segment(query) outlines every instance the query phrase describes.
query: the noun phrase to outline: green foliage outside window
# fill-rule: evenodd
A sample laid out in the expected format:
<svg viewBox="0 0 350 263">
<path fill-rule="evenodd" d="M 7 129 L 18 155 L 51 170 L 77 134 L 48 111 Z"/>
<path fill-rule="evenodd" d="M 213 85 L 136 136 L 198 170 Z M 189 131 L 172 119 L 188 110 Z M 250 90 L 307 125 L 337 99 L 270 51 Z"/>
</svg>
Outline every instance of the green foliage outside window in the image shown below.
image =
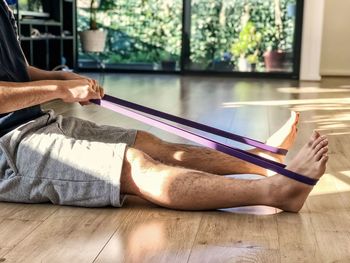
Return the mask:
<svg viewBox="0 0 350 263">
<path fill-rule="evenodd" d="M 245 58 L 255 53 L 259 47 L 262 38 L 262 34 L 259 32 L 257 32 L 255 27 L 253 23 L 249 21 L 248 21 L 240 33 L 238 38 L 232 46 L 231 50 L 232 54 L 236 57 L 243 57 Z"/>
<path fill-rule="evenodd" d="M 195 63 L 208 65 L 210 61 L 223 59 L 226 52 L 232 52 L 232 45 L 239 42 L 240 35 L 245 26 L 248 22 L 254 25 L 256 34 L 261 35 L 261 40 L 258 46 L 258 49 L 254 56 L 261 64 L 263 60 L 263 54 L 266 50 L 273 49 L 278 49 L 289 52 L 293 51 L 294 23 L 294 18 L 290 13 L 295 8 L 296 0 L 209 0 L 205 1 L 201 0 L 192 0 L 192 24 L 191 47 L 191 61 Z M 278 3 L 280 12 L 280 20 L 281 24 L 277 26 L 275 4 Z M 234 56 L 232 60 L 236 62 L 239 57 Z M 245 15 L 247 15 L 247 21 L 243 21 Z M 251 61 L 254 58 L 250 57 Z"/>
<path fill-rule="evenodd" d="M 122 62 L 122 63 L 145 62 L 151 63 L 158 62 L 164 58 L 168 58 L 179 59 L 181 50 L 182 8 L 182 0 L 169 1 L 147 0 L 117 0 L 112 9 L 97 10 L 97 19 L 99 26 L 108 30 L 108 48 L 106 53 L 104 54 L 108 63 Z M 78 24 L 78 30 L 84 30 L 87 26 L 88 10 L 83 9 L 79 9 Z"/>
<path fill-rule="evenodd" d="M 260 39 L 254 39 L 259 43 L 255 45 L 256 52 L 249 52 L 248 56 L 253 54 L 255 59 L 262 62 L 262 54 L 269 49 L 279 49 L 290 52 L 292 51 L 294 28 L 294 17 L 288 13 L 295 4 L 296 0 L 192 0 L 191 14 L 190 59 L 193 64 L 208 66 L 216 59 L 222 59 L 225 53 L 233 53 L 235 44 L 239 47 L 240 35 L 244 30 L 244 26 L 248 23 L 254 27 L 255 33 Z M 140 62 L 157 63 L 165 59 L 179 60 L 181 51 L 182 9 L 182 0 L 117 0 L 110 6 L 105 5 L 103 9 L 98 9 L 96 14 L 98 26 L 108 30 L 108 47 L 105 56 L 108 63 L 131 63 Z M 78 12 L 78 30 L 86 29 L 89 24 L 89 10 L 80 8 Z M 275 3 L 280 3 L 280 25 L 276 17 Z M 232 56 L 234 63 L 237 56 Z M 246 23 L 241 23 L 245 18 L 246 14 Z"/>
</svg>

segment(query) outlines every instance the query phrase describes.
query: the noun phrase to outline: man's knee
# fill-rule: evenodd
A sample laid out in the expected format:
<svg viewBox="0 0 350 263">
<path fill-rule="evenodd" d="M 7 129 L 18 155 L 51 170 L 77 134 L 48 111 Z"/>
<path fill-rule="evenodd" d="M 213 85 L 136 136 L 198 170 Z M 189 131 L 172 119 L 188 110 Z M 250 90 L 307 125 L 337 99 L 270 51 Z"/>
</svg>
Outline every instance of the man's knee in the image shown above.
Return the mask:
<svg viewBox="0 0 350 263">
<path fill-rule="evenodd" d="M 121 193 L 124 194 L 129 194 L 136 195 L 138 191 L 137 187 L 132 177 L 132 166 L 134 158 L 135 153 L 136 154 L 134 149 L 132 148 L 127 148 L 125 154 L 124 158 L 123 163 L 120 181 L 121 187 Z"/>
<path fill-rule="evenodd" d="M 123 162 L 123 166 L 121 174 L 121 192 L 124 194 L 131 194 L 138 195 L 140 192 L 139 183 L 146 172 L 155 162 L 152 158 L 145 153 L 140 150 L 133 148 L 128 147 L 126 150 Z"/>
<path fill-rule="evenodd" d="M 145 149 L 147 150 L 150 148 L 156 147 L 164 143 L 161 139 L 157 137 L 150 133 L 143 131 L 138 131 L 137 134 L 134 146 L 136 149 L 145 150 Z"/>
</svg>

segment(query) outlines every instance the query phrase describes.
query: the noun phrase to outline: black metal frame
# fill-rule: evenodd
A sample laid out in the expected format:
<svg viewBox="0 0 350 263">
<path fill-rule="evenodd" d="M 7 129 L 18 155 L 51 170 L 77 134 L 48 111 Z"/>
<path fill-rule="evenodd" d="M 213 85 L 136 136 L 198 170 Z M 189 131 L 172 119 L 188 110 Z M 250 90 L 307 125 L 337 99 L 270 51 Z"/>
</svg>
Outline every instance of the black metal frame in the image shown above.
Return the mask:
<svg viewBox="0 0 350 263">
<path fill-rule="evenodd" d="M 191 0 L 183 0 L 182 31 L 182 43 L 180 63 L 180 71 L 152 70 L 124 69 L 115 69 L 105 68 L 103 72 L 114 73 L 135 73 L 140 74 L 144 73 L 151 74 L 162 74 L 185 75 L 207 76 L 228 77 L 251 78 L 260 78 L 283 79 L 294 79 L 298 80 L 300 75 L 301 48 L 302 38 L 303 12 L 304 10 L 304 0 L 296 0 L 296 10 L 295 25 L 293 47 L 293 72 L 244 72 L 234 71 L 230 72 L 206 70 L 191 70 L 185 69 L 187 64 L 189 63 L 190 45 L 191 11 Z M 98 71 L 101 69 L 82 68 L 77 66 L 77 70 L 81 72 L 87 72 Z M 79 59 L 78 52 L 78 40 L 76 40 L 76 65 L 79 65 L 78 60 Z M 75 17 L 76 21 L 75 23 L 77 26 L 77 7 Z M 75 34 L 77 39 L 78 35 L 79 34 Z"/>
<path fill-rule="evenodd" d="M 35 65 L 34 61 L 34 57 L 33 42 L 38 41 L 42 42 L 45 47 L 47 52 L 41 56 L 36 56 L 41 58 L 40 60 L 44 66 L 41 66 L 42 69 L 50 70 L 54 67 L 50 67 L 50 63 L 56 60 L 52 59 L 53 48 L 49 48 L 50 44 L 53 40 L 59 42 L 59 46 L 58 51 L 60 55 L 60 59 L 64 55 L 70 62 L 68 66 L 74 69 L 78 67 L 76 66 L 77 59 L 76 48 L 77 46 L 76 41 L 77 39 L 75 34 L 76 30 L 76 0 L 57 0 L 53 1 L 51 0 L 42 1 L 45 9 L 49 9 L 49 11 L 46 10 L 47 13 L 54 17 L 56 21 L 50 21 L 40 20 L 36 23 L 34 18 L 32 22 L 27 22 L 23 23 L 20 19 L 20 15 L 23 11 L 20 11 L 20 5 L 18 2 L 16 5 L 17 17 L 18 33 L 22 43 L 29 43 L 29 53 L 27 58 L 29 62 L 33 62 L 31 64 Z M 23 25 L 28 25 L 30 28 L 34 25 L 38 25 L 48 27 L 55 26 L 61 30 L 58 31 L 63 32 L 64 28 L 64 22 L 66 18 L 64 11 L 64 1 L 68 2 L 72 4 L 72 8 L 71 12 L 74 17 L 71 18 L 72 24 L 71 29 L 72 36 L 67 37 L 60 35 L 58 35 L 53 39 L 46 37 L 39 39 L 34 39 L 30 37 L 21 37 L 21 30 Z M 72 41 L 72 46 L 69 45 L 73 52 L 68 56 L 68 52 L 64 52 L 67 41 Z M 59 66 L 59 61 L 54 65 Z M 44 32 L 48 32 L 47 28 Z M 40 12 L 37 13 L 40 15 Z"/>
</svg>

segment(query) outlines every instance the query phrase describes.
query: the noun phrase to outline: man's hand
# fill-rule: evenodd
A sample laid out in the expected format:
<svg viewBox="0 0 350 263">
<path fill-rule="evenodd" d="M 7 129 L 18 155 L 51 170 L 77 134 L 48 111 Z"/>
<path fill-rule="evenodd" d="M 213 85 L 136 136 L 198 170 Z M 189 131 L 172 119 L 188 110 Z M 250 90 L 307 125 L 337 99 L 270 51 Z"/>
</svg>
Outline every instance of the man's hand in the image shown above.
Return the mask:
<svg viewBox="0 0 350 263">
<path fill-rule="evenodd" d="M 86 105 L 89 104 L 89 100 L 94 99 L 101 99 L 104 95 L 104 91 L 103 89 L 96 80 L 81 78 L 75 80 L 59 81 L 59 88 L 62 95 L 61 97 L 64 102 L 78 102 L 82 105 Z"/>
<path fill-rule="evenodd" d="M 82 105 L 90 104 L 89 101 L 91 99 L 101 99 L 104 95 L 103 89 L 96 80 L 91 79 L 85 76 L 77 74 L 72 72 L 64 71 L 48 71 L 42 70 L 28 65 L 28 73 L 32 81 L 48 81 L 53 80 L 56 85 L 59 91 L 59 96 L 63 101 L 68 102 L 78 102 Z"/>
<path fill-rule="evenodd" d="M 104 94 L 104 90 L 103 89 L 96 80 L 90 78 L 86 76 L 81 75 L 71 72 L 60 71 L 60 79 L 69 81 L 70 80 L 88 80 L 88 81 L 93 83 L 93 86 L 97 86 L 99 87 L 94 90 L 98 90 L 99 88 L 101 97 L 100 99 L 103 98 Z M 84 105 L 88 105 L 92 103 L 88 101 L 79 101 L 80 104 L 84 106 Z"/>
</svg>

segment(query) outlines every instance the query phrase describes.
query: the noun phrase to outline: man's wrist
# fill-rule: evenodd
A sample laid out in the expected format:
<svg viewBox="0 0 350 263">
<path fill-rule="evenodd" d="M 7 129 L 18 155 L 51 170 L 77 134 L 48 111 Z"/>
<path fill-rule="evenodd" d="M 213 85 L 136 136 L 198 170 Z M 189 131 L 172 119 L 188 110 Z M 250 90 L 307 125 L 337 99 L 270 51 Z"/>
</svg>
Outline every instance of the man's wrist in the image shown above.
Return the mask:
<svg viewBox="0 0 350 263">
<path fill-rule="evenodd" d="M 67 96 L 67 89 L 65 88 L 64 81 L 60 80 L 61 81 L 56 81 L 56 87 L 55 91 L 57 94 L 57 98 L 60 99 L 64 100 Z"/>
<path fill-rule="evenodd" d="M 60 71 L 56 71 L 57 76 L 56 74 L 58 80 L 68 80 L 70 79 L 69 74 L 69 72 Z"/>
<path fill-rule="evenodd" d="M 85 76 L 81 76 L 73 72 L 63 71 L 58 72 L 60 73 L 60 79 L 63 80 L 72 80 L 83 79 L 84 77 Z"/>
</svg>

